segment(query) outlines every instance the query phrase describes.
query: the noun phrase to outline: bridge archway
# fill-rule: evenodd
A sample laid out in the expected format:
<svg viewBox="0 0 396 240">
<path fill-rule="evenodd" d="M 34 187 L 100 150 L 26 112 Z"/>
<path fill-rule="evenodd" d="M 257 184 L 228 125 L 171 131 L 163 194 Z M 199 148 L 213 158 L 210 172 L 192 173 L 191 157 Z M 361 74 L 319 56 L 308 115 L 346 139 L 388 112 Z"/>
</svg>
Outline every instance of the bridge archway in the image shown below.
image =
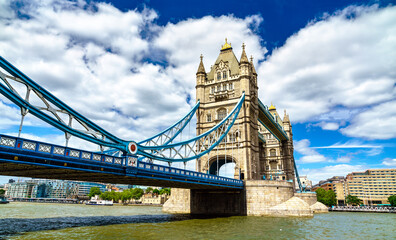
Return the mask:
<svg viewBox="0 0 396 240">
<path fill-rule="evenodd" d="M 235 158 L 229 155 L 220 155 L 210 158 L 209 163 L 209 174 L 215 175 L 219 175 L 227 177 L 234 178 L 235 167 L 236 163 Z"/>
</svg>

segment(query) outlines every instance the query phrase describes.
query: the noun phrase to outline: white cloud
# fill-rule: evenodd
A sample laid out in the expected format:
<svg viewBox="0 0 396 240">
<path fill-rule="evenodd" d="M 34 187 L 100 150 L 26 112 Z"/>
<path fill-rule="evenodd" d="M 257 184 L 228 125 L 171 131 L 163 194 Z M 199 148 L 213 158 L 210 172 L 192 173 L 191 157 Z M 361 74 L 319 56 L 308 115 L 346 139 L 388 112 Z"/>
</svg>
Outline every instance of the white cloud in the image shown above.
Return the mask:
<svg viewBox="0 0 396 240">
<path fill-rule="evenodd" d="M 12 9 L 11 8 L 11 0 L 1 0 L 0 3 L 0 18 L 13 18 L 15 15 Z"/>
<path fill-rule="evenodd" d="M 320 154 L 311 147 L 308 145 L 310 145 L 310 141 L 308 139 L 304 139 L 299 141 L 294 141 L 294 150 L 303 155 L 300 159 L 297 159 L 303 163 L 311 163 L 324 162 L 329 160 L 324 156 L 321 154 Z"/>
<path fill-rule="evenodd" d="M 27 1 L 21 3 L 22 7 L 17 10 L 30 18 L 18 19 L 14 13 L 5 18 L 0 18 L 0 26 L 2 33 L 0 39 L 0 54 L 23 72 L 64 102 L 105 129 L 122 138 L 139 141 L 156 133 L 175 122 L 189 111 L 195 100 L 195 75 L 201 52 L 205 55 L 206 70 L 215 61 L 225 37 L 231 41 L 238 59 L 241 53 L 241 44 L 245 41 L 248 53 L 254 54 L 255 62 L 263 59 L 266 49 L 260 45 L 261 38 L 254 33 L 262 20 L 259 15 L 249 16 L 243 19 L 237 18 L 231 15 L 218 17 L 204 17 L 200 19 L 189 19 L 173 24 L 169 23 L 165 26 L 158 26 L 153 22 L 158 15 L 152 10 L 148 9 L 123 12 L 106 3 L 61 1 Z M 0 118 L 0 125 L 18 124 L 12 112 L 12 122 L 8 119 Z M 162 65 L 155 62 L 169 63 Z"/>
<path fill-rule="evenodd" d="M 355 140 L 351 140 L 344 143 L 337 142 L 337 143 L 327 146 L 314 147 L 312 148 L 323 149 L 342 149 L 359 148 L 383 148 L 383 146 L 382 145 L 368 144 L 361 142 L 363 141 Z"/>
<path fill-rule="evenodd" d="M 366 166 L 360 165 L 339 164 L 337 165 L 327 166 L 320 168 L 314 169 L 304 168 L 300 171 L 300 175 L 307 175 L 308 179 L 312 180 L 314 185 L 315 184 L 322 180 L 325 180 L 334 176 L 345 176 L 350 173 L 353 172 L 357 172 L 364 171 L 368 168 Z"/>
<path fill-rule="evenodd" d="M 318 21 L 313 22 L 289 38 L 283 46 L 273 51 L 272 55 L 258 69 L 259 76 L 266 79 L 260 83 L 260 94 L 265 102 L 274 102 L 278 108 L 288 109 L 292 122 L 302 122 L 316 119 L 334 122 L 338 119 L 347 121 L 362 109 L 370 109 L 374 105 L 389 101 L 396 97 L 396 57 L 396 24 L 396 6 L 379 9 L 375 6 L 370 8 L 353 6 Z M 382 139 L 396 137 L 395 115 L 394 110 L 382 110 L 378 117 L 370 119 L 364 116 L 356 119 L 342 132 L 351 136 L 378 138 Z M 344 111 L 334 115 L 332 111 L 340 108 Z M 332 129 L 336 129 L 335 125 L 323 125 Z M 375 122 L 381 123 L 375 126 Z M 368 127 L 376 127 L 368 130 Z"/>
<path fill-rule="evenodd" d="M 385 139 L 396 138 L 396 100 L 383 103 L 378 105 L 370 109 L 359 114 L 352 120 L 351 124 L 345 128 L 341 129 L 341 132 L 349 136 L 361 137 L 371 139 Z"/>
<path fill-rule="evenodd" d="M 382 163 L 384 165 L 388 167 L 396 167 L 396 159 L 387 158 L 383 160 Z"/>
<path fill-rule="evenodd" d="M 346 156 L 342 156 L 344 157 L 340 157 L 335 160 L 335 162 L 340 163 L 347 163 L 351 161 L 351 158 Z"/>
<path fill-rule="evenodd" d="M 322 128 L 324 130 L 338 130 L 339 126 L 339 124 L 335 122 L 323 122 L 322 120 L 322 122 L 315 124 L 314 125 L 314 126 L 318 126 Z"/>
</svg>

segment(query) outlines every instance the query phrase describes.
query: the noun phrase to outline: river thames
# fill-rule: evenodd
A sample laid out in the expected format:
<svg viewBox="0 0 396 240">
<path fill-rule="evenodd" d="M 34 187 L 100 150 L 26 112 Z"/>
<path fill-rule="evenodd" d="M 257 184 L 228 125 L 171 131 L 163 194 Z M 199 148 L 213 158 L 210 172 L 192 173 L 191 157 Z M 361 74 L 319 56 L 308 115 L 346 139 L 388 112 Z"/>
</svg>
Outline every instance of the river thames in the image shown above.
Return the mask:
<svg viewBox="0 0 396 240">
<path fill-rule="evenodd" d="M 166 214 L 161 211 L 161 207 L 147 206 L 93 206 L 66 204 L 34 203 L 25 203 L 14 202 L 0 206 L 0 239 L 7 239 L 179 239 L 183 240 L 192 239 L 396 239 L 396 214 L 386 213 L 352 213 L 334 212 L 323 214 L 317 214 L 312 218 L 247 217 L 243 216 L 210 218 L 196 218 L 184 215 L 178 215 Z"/>
</svg>

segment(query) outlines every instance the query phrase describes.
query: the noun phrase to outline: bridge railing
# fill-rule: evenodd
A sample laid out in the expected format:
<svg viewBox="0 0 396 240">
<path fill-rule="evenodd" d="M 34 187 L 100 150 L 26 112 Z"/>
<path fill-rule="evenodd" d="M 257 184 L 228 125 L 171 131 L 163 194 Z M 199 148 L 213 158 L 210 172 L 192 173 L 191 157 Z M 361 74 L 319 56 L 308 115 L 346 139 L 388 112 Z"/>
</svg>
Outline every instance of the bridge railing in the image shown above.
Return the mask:
<svg viewBox="0 0 396 240">
<path fill-rule="evenodd" d="M 140 162 L 137 157 L 129 155 L 122 157 L 116 157 L 96 152 L 92 152 L 73 148 L 56 145 L 37 141 L 0 134 L 0 147 L 22 151 L 43 154 L 48 154 L 48 156 L 60 157 L 64 157 L 75 160 L 93 163 L 100 163 L 122 168 L 122 167 L 133 168 L 140 170 L 159 173 L 170 177 L 175 176 L 183 177 L 188 179 L 210 183 L 222 184 L 241 187 L 243 186 L 243 181 L 236 179 L 207 174 L 183 169 L 175 168 L 157 164 L 145 162 Z"/>
<path fill-rule="evenodd" d="M 229 185 L 243 186 L 243 181 L 241 180 L 224 177 L 220 176 L 207 174 L 193 171 L 189 170 L 169 167 L 162 165 L 155 164 L 147 162 L 138 162 L 137 166 L 139 169 L 143 169 L 153 171 L 169 174 L 174 175 L 183 176 L 187 177 L 191 179 L 192 178 L 198 180 L 204 180 L 205 182 L 222 183 L 226 183 Z"/>
</svg>

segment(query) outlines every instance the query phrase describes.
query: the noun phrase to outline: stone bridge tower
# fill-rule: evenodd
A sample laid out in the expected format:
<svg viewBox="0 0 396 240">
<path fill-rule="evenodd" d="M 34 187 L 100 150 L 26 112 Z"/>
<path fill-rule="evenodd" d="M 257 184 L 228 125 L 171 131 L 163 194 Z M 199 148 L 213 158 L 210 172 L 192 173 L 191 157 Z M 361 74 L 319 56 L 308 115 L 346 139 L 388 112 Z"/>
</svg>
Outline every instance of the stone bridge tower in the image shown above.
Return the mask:
<svg viewBox="0 0 396 240">
<path fill-rule="evenodd" d="M 274 106 L 268 107 L 259 105 L 258 94 L 257 75 L 252 59 L 248 59 L 243 45 L 239 61 L 233 52 L 231 45 L 226 40 L 225 44 L 221 47 L 220 54 L 209 72 L 205 72 L 202 55 L 196 75 L 196 98 L 201 101 L 197 114 L 197 135 L 201 134 L 209 130 L 225 117 L 235 106 L 243 93 L 245 93 L 245 100 L 237 118 L 228 135 L 219 146 L 197 161 L 197 171 L 213 174 L 217 174 L 220 167 L 226 163 L 235 162 L 234 177 L 244 179 L 244 189 L 172 189 L 171 198 L 164 204 L 163 211 L 171 213 L 181 213 L 261 216 L 261 215 L 284 216 L 312 216 L 310 205 L 316 202 L 316 194 L 294 193 L 294 183 L 286 180 L 294 180 L 294 163 L 291 125 L 287 114 L 281 119 Z M 288 139 L 284 135 L 280 136 L 281 141 L 276 138 L 269 129 L 274 130 L 274 126 L 278 130 L 283 129 Z M 268 124 L 272 124 L 268 129 L 261 123 L 265 120 Z"/>
<path fill-rule="evenodd" d="M 290 140 L 282 143 L 276 140 L 268 130 L 258 122 L 258 93 L 257 74 L 253 62 L 253 58 L 248 59 L 243 43 L 242 48 L 242 53 L 239 61 L 234 53 L 230 43 L 225 42 L 221 49 L 219 55 L 209 72 L 205 71 L 202 54 L 196 76 L 196 99 L 200 101 L 200 107 L 197 114 L 197 135 L 201 134 L 209 130 L 225 117 L 234 107 L 244 91 L 245 95 L 245 102 L 233 127 L 223 142 L 209 154 L 202 157 L 197 161 L 197 170 L 201 172 L 216 174 L 223 164 L 235 162 L 234 177 L 246 180 L 272 179 L 285 180 L 294 178 L 293 155 L 291 126 L 286 113 L 283 122 L 273 106 L 269 110 L 271 114 L 287 133 Z"/>
</svg>

